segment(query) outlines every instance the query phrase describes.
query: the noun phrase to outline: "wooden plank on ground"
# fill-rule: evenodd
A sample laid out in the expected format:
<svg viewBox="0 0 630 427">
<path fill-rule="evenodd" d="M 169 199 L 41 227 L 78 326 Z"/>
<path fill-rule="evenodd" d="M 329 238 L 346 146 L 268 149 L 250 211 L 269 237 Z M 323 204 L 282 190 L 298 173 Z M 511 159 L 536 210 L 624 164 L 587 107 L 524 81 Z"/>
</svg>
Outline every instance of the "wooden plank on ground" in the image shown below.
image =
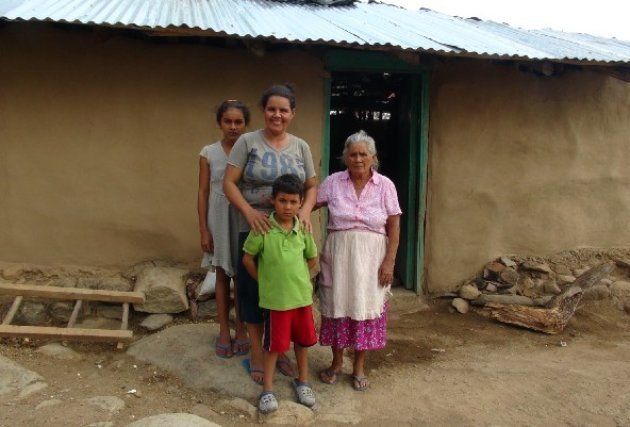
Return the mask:
<svg viewBox="0 0 630 427">
<path fill-rule="evenodd" d="M 23 298 L 22 296 L 17 296 L 14 300 L 8 312 L 2 322 L 3 325 L 7 325 L 11 323 L 20 306 L 22 302 Z"/>
<path fill-rule="evenodd" d="M 129 303 L 123 303 L 123 313 L 121 325 L 120 329 L 122 330 L 126 330 L 128 329 L 129 309 Z M 124 346 L 123 342 L 118 342 L 117 344 L 117 348 L 118 350 L 122 350 Z"/>
<path fill-rule="evenodd" d="M 41 338 L 55 338 L 70 341 L 97 342 L 115 342 L 130 341 L 132 338 L 132 331 L 128 330 L 89 329 L 77 328 L 67 328 L 28 326 L 0 325 L 0 337 L 18 337 Z"/>
<path fill-rule="evenodd" d="M 80 309 L 81 311 L 82 304 L 82 300 L 77 300 L 74 306 L 73 311 L 67 325 L 67 328 L 71 328 L 75 325 Z"/>
<path fill-rule="evenodd" d="M 75 288 L 15 284 L 5 283 L 0 283 L 0 294 L 17 296 L 67 300 L 84 300 L 125 303 L 141 304 L 145 302 L 145 297 L 143 293 L 139 292 L 129 292 Z"/>
</svg>

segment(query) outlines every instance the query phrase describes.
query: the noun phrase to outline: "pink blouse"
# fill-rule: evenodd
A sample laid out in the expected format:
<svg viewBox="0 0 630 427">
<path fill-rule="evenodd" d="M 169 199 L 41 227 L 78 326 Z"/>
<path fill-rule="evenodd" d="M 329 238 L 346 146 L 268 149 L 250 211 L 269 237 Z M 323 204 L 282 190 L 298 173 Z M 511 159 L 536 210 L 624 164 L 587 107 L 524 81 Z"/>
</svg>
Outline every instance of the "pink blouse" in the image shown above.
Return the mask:
<svg viewBox="0 0 630 427">
<path fill-rule="evenodd" d="M 386 234 L 385 225 L 388 217 L 394 215 L 400 215 L 402 212 L 399 205 L 395 186 L 390 179 L 374 171 L 372 176 L 362 191 L 358 199 L 354 187 L 347 170 L 332 174 L 323 181 L 318 190 L 317 202 L 327 204 L 329 213 L 328 230 L 335 231 L 355 229 L 372 231 L 382 234 Z"/>
</svg>

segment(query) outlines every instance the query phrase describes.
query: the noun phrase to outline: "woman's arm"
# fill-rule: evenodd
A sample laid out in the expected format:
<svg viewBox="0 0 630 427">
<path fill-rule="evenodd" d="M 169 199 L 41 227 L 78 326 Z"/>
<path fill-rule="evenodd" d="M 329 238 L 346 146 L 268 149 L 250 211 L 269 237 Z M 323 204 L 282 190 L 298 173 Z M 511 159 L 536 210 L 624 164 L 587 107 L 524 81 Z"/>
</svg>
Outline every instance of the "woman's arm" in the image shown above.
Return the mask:
<svg viewBox="0 0 630 427">
<path fill-rule="evenodd" d="M 204 157 L 200 156 L 199 161 L 199 175 L 198 198 L 198 204 L 197 208 L 198 212 L 199 229 L 201 238 L 201 247 L 203 251 L 211 253 L 213 252 L 213 239 L 209 229 L 207 221 L 208 205 L 210 190 L 209 178 L 210 176 L 210 168 L 208 162 Z"/>
<path fill-rule="evenodd" d="M 225 171 L 223 187 L 224 192 L 230 203 L 236 207 L 246 219 L 252 230 L 262 234 L 266 233 L 271 227 L 268 217 L 264 213 L 252 208 L 250 204 L 246 201 L 241 192 L 238 185 L 242 177 L 243 170 L 233 165 L 228 164 Z"/>
<path fill-rule="evenodd" d="M 390 285 L 393 281 L 393 275 L 396 255 L 399 244 L 400 226 L 400 215 L 392 215 L 387 218 L 385 229 L 386 227 L 387 240 L 386 253 L 379 269 L 379 281 L 382 286 Z"/>
<path fill-rule="evenodd" d="M 313 210 L 316 203 L 317 189 L 317 180 L 315 176 L 306 180 L 304 184 L 305 188 L 305 195 L 303 204 L 298 213 L 298 217 L 306 230 L 310 233 L 312 232 L 312 226 L 310 218 L 311 213 Z"/>
</svg>

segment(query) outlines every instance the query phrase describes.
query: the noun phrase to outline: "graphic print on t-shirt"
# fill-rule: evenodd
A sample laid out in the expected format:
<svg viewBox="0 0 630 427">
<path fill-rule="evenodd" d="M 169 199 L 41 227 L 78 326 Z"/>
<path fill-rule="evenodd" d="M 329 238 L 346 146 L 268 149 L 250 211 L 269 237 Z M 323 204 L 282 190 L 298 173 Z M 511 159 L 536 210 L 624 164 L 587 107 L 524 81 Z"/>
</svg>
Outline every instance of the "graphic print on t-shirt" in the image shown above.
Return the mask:
<svg viewBox="0 0 630 427">
<path fill-rule="evenodd" d="M 261 178 L 265 181 L 272 182 L 280 175 L 289 174 L 297 175 L 303 182 L 305 179 L 304 163 L 302 159 L 296 156 L 292 156 L 285 153 L 277 153 L 273 151 L 264 151 L 261 157 L 258 153 L 258 148 L 252 148 L 249 154 L 247 165 L 245 169 L 245 176 L 250 179 Z"/>
</svg>

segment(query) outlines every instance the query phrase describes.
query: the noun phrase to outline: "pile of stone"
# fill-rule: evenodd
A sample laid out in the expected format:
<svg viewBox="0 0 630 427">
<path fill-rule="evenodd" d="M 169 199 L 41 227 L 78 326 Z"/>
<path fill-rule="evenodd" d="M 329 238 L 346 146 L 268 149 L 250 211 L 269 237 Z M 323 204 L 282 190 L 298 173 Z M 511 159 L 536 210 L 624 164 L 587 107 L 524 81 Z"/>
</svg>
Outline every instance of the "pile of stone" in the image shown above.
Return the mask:
<svg viewBox="0 0 630 427">
<path fill-rule="evenodd" d="M 630 271 L 630 251 L 618 249 L 609 250 L 597 249 L 581 249 L 572 251 L 566 251 L 546 258 L 534 257 L 503 256 L 488 262 L 476 276 L 463 282 L 457 293 L 448 295 L 454 297 L 451 304 L 455 310 L 461 313 L 467 313 L 471 306 L 483 306 L 489 303 L 514 304 L 529 306 L 545 306 L 553 296 L 561 293 L 579 277 L 592 267 L 607 261 L 615 261 L 616 267 L 612 273 L 584 291 L 583 299 L 588 300 L 602 300 L 610 298 L 617 307 L 630 312 L 630 282 L 628 278 Z"/>
</svg>

